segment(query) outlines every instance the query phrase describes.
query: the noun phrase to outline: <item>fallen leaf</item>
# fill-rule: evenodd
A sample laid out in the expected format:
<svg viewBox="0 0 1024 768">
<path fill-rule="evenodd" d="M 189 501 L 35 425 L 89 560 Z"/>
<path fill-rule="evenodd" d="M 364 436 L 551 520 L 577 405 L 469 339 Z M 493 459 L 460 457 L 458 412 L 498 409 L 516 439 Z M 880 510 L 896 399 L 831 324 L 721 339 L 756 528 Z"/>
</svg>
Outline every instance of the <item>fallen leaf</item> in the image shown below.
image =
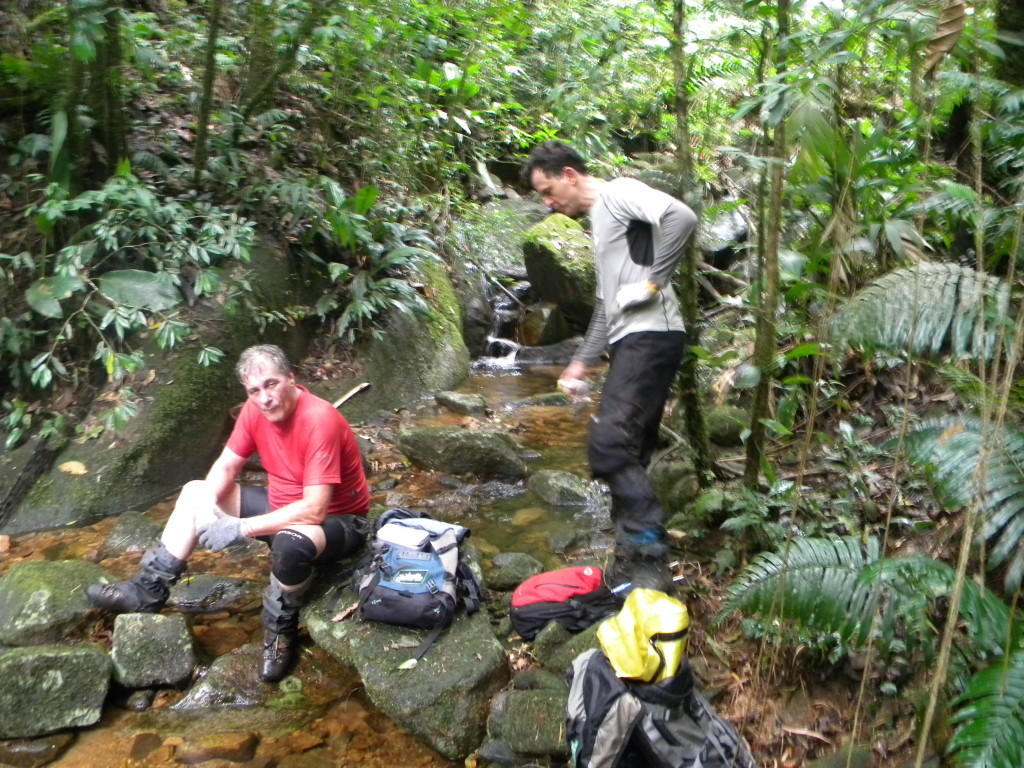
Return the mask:
<svg viewBox="0 0 1024 768">
<path fill-rule="evenodd" d="M 340 612 L 332 618 L 332 622 L 337 622 L 345 620 L 351 617 L 356 611 L 358 607 L 358 602 L 355 602 Z"/>
<path fill-rule="evenodd" d="M 88 473 L 86 466 L 81 461 L 70 461 L 60 464 L 58 468 L 64 472 L 73 475 L 84 475 Z"/>
</svg>

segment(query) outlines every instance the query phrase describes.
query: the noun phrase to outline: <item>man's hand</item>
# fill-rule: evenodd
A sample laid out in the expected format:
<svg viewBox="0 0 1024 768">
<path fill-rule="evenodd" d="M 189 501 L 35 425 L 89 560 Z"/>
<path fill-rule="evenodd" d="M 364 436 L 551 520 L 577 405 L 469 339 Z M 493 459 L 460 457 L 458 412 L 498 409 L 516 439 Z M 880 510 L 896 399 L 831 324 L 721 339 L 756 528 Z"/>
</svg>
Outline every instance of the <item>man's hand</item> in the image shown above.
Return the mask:
<svg viewBox="0 0 1024 768">
<path fill-rule="evenodd" d="M 247 533 L 241 519 L 224 513 L 217 510 L 215 520 L 211 523 L 198 531 L 199 544 L 213 552 L 218 552 L 234 544 L 240 543 L 247 538 Z"/>
<path fill-rule="evenodd" d="M 625 312 L 645 305 L 654 299 L 660 289 L 653 283 L 649 281 L 625 284 L 619 288 L 616 294 L 616 302 L 620 312 Z"/>
</svg>

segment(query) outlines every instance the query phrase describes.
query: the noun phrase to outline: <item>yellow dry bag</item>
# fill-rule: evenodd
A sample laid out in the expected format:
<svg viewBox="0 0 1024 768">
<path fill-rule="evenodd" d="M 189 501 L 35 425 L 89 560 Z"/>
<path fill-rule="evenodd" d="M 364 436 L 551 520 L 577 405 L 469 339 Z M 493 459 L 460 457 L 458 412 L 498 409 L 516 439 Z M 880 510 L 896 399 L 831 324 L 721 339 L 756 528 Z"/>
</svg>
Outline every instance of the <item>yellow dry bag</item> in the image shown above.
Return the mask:
<svg viewBox="0 0 1024 768">
<path fill-rule="evenodd" d="M 689 620 L 686 605 L 658 590 L 636 588 L 628 595 L 619 613 L 604 621 L 598 628 L 598 639 L 618 678 L 629 678 L 647 682 L 659 682 L 676 674 L 686 650 Z"/>
</svg>

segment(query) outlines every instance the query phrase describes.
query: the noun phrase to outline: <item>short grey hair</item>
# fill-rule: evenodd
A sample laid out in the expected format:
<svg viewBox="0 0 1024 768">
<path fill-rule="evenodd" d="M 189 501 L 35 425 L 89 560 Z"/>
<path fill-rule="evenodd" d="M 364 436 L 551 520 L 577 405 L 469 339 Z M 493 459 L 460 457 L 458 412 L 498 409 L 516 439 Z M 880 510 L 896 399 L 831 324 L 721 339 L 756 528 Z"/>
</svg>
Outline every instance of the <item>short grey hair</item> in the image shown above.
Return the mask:
<svg viewBox="0 0 1024 768">
<path fill-rule="evenodd" d="M 266 344 L 251 346 L 242 352 L 235 367 L 235 372 L 239 381 L 244 385 L 247 377 L 258 370 L 268 367 L 284 375 L 291 373 L 293 369 L 283 350 L 279 346 Z"/>
</svg>

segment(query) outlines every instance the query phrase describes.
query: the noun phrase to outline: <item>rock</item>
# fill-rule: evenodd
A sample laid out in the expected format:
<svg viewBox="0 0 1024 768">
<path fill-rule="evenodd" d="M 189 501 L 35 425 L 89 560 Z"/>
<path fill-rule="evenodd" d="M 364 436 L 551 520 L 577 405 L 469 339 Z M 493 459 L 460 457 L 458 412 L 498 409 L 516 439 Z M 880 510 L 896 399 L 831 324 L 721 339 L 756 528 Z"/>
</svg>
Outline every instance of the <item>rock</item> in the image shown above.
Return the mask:
<svg viewBox="0 0 1024 768">
<path fill-rule="evenodd" d="M 110 575 L 99 566 L 89 562 L 77 560 L 58 561 L 25 561 L 14 564 L 0 580 L 0 645 L 21 646 L 58 642 L 72 635 L 86 625 L 94 608 L 85 596 L 85 587 L 90 584 L 110 581 Z"/>
<path fill-rule="evenodd" d="M 488 408 L 486 400 L 481 395 L 467 394 L 449 391 L 437 392 L 434 398 L 438 404 L 457 414 L 476 416 L 486 416 Z"/>
<path fill-rule="evenodd" d="M 701 492 L 692 462 L 686 461 L 662 461 L 650 471 L 650 478 L 652 485 L 668 516 L 692 504 Z"/>
<path fill-rule="evenodd" d="M 275 694 L 277 689 L 260 681 L 258 674 L 263 651 L 256 643 L 250 643 L 216 659 L 205 676 L 190 689 L 186 696 L 173 706 L 173 710 L 195 710 L 220 707 L 257 707 L 263 705 Z"/>
<path fill-rule="evenodd" d="M 735 447 L 743 444 L 742 434 L 748 428 L 749 414 L 746 410 L 730 405 L 720 405 L 709 410 L 706 419 L 709 440 L 713 443 L 725 447 Z"/>
<path fill-rule="evenodd" d="M 542 572 L 544 568 L 541 562 L 531 555 L 523 553 L 500 553 L 493 558 L 492 566 L 488 572 L 488 583 L 491 588 L 497 590 L 512 590 L 527 579 Z"/>
<path fill-rule="evenodd" d="M 587 533 L 576 528 L 553 531 L 548 538 L 548 546 L 553 553 L 563 555 L 576 550 L 584 548 L 589 545 L 590 537 Z"/>
<path fill-rule="evenodd" d="M 578 505 L 586 503 L 591 494 L 589 482 L 570 472 L 555 470 L 539 470 L 531 475 L 527 482 L 527 487 L 547 503 L 555 505 Z"/>
<path fill-rule="evenodd" d="M 58 759 L 75 740 L 76 735 L 70 731 L 32 739 L 22 739 L 0 742 L 0 764 L 14 768 L 38 768 Z"/>
<path fill-rule="evenodd" d="M 524 346 L 534 347 L 551 345 L 560 342 L 573 335 L 564 317 L 556 305 L 545 302 L 528 307 L 520 328 L 521 338 Z"/>
<path fill-rule="evenodd" d="M 569 399 L 563 392 L 555 391 L 536 395 L 511 401 L 505 405 L 505 410 L 516 410 L 528 407 L 563 406 L 571 405 Z"/>
<path fill-rule="evenodd" d="M 564 695 L 568 693 L 569 684 L 563 674 L 556 674 L 549 670 L 536 667 L 531 667 L 517 674 L 512 682 L 515 690 L 551 690 L 560 692 Z"/>
<path fill-rule="evenodd" d="M 251 579 L 211 574 L 201 574 L 187 577 L 171 588 L 168 604 L 176 609 L 186 613 L 213 613 L 225 610 L 236 612 L 242 612 L 255 609 L 261 603 L 264 584 Z"/>
<path fill-rule="evenodd" d="M 569 365 L 580 343 L 580 337 L 575 336 L 558 343 L 540 347 L 523 347 L 516 351 L 515 358 L 516 362 L 522 365 L 557 365 L 562 366 Z"/>
<path fill-rule="evenodd" d="M 116 681 L 129 688 L 146 688 L 156 686 L 174 686 L 190 677 L 196 664 L 196 659 L 191 632 L 182 615 L 140 614 L 119 614 L 115 620 L 111 656 Z"/>
<path fill-rule="evenodd" d="M 103 558 L 115 557 L 120 555 L 132 553 L 142 553 L 159 538 L 162 528 L 141 513 L 134 511 L 127 511 L 120 516 L 102 545 L 101 554 Z"/>
<path fill-rule="evenodd" d="M 519 448 L 511 437 L 504 433 L 486 430 L 469 430 L 453 426 L 440 426 L 407 429 L 399 432 L 398 447 L 411 462 L 422 468 L 460 475 L 468 474 L 485 477 L 523 478 L 526 474 L 526 467 L 519 454 Z"/>
<path fill-rule="evenodd" d="M 487 726 L 489 738 L 500 740 L 516 755 L 545 756 L 564 758 L 568 756 L 564 727 L 568 691 L 543 690 L 516 690 L 503 692 L 495 700 Z"/>
<path fill-rule="evenodd" d="M 557 674 L 564 674 L 576 657 L 584 651 L 598 646 L 597 629 L 600 623 L 593 625 L 574 636 L 557 622 L 551 622 L 534 640 L 533 649 L 535 659 L 545 668 Z"/>
<path fill-rule="evenodd" d="M 251 733 L 211 733 L 188 738 L 175 749 L 174 757 L 176 762 L 187 765 L 192 765 L 216 759 L 221 759 L 236 763 L 242 763 L 253 758 L 259 741 L 256 735 Z"/>
<path fill-rule="evenodd" d="M 332 622 L 330 618 L 343 609 L 342 605 L 329 612 L 327 596 L 312 601 L 303 612 L 303 618 L 314 640 L 343 664 L 356 669 L 362 679 L 368 699 L 389 718 L 449 759 L 462 760 L 474 750 L 483 739 L 490 700 L 508 681 L 508 667 L 504 651 L 494 636 L 485 610 L 470 616 L 460 614 L 419 662 L 411 669 L 399 669 L 422 640 L 426 632 L 365 621 L 357 616 L 345 621 Z"/>
<path fill-rule="evenodd" d="M 88 726 L 98 722 L 102 713 L 102 706 L 110 683 L 111 665 L 108 656 L 100 647 L 90 644 L 64 646 L 46 645 L 0 651 L 0 721 L 0 739 L 34 738 L 67 728 Z"/>
<path fill-rule="evenodd" d="M 579 223 L 561 214 L 553 214 L 527 231 L 523 244 L 524 261 L 529 281 L 540 298 L 558 306 L 571 326 L 579 330 L 586 329 L 593 312 L 596 295 L 595 269 L 590 241 Z"/>
</svg>

